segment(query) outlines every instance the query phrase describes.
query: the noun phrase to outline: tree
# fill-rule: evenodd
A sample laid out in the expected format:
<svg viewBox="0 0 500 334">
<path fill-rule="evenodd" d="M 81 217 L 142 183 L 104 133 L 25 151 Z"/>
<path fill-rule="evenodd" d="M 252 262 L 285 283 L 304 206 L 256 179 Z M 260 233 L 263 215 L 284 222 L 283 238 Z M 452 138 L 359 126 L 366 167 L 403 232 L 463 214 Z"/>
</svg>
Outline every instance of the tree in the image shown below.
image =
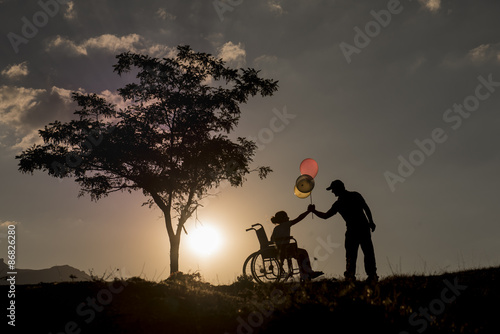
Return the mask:
<svg viewBox="0 0 500 334">
<path fill-rule="evenodd" d="M 39 131 L 44 145 L 35 145 L 15 157 L 19 160 L 19 171 L 32 174 L 37 169 L 57 178 L 74 177 L 80 188 L 79 197 L 88 194 L 94 202 L 114 192 L 141 190 L 146 197 L 149 207 L 156 205 L 163 213 L 170 244 L 170 273 L 178 271 L 181 234 L 186 222 L 200 205 L 200 201 L 208 195 L 210 190 L 226 180 L 233 186 L 242 186 L 248 173 L 257 172 L 262 180 L 272 170 L 268 167 L 250 168 L 257 147 L 256 143 L 245 138 L 230 139 L 228 135 L 237 126 L 241 113 L 239 105 L 246 102 L 251 95 L 271 96 L 277 89 L 277 81 L 261 78 L 255 69 L 231 69 L 222 60 L 205 53 L 194 52 L 189 46 L 179 46 L 176 57 L 160 59 L 128 52 L 117 55 L 113 71 L 120 75 L 134 71 L 139 82 L 130 83 L 117 91 L 127 106 L 118 110 L 116 106 L 95 94 L 72 93 L 72 97 L 79 107 L 74 113 L 78 119 L 63 123 L 55 121 Z"/>
</svg>

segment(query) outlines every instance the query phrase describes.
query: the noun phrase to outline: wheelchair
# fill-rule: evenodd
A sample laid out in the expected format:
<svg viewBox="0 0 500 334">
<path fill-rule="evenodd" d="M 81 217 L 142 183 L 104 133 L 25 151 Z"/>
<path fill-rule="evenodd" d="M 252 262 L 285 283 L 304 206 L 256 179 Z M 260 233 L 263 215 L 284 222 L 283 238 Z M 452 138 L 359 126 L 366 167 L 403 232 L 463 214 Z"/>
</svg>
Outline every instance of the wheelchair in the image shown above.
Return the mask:
<svg viewBox="0 0 500 334">
<path fill-rule="evenodd" d="M 296 276 L 300 273 L 297 261 L 293 258 L 287 255 L 290 251 L 286 252 L 278 248 L 276 244 L 270 242 L 264 228 L 261 224 L 254 224 L 249 228 L 245 231 L 255 230 L 261 248 L 248 256 L 243 265 L 243 275 L 252 279 L 259 283 L 280 282 L 293 281 Z M 291 243 L 287 245 L 288 250 L 292 250 L 297 248 L 297 241 L 292 237 L 288 237 Z"/>
</svg>

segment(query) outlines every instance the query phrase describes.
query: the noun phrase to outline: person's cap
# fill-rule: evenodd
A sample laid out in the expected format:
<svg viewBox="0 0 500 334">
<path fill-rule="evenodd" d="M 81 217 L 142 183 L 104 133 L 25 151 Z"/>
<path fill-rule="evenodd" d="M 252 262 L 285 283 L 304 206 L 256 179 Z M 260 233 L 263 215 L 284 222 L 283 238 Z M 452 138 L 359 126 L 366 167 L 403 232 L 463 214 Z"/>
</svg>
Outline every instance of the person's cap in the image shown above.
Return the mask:
<svg viewBox="0 0 500 334">
<path fill-rule="evenodd" d="M 343 182 L 339 180 L 334 180 L 336 181 L 332 181 L 330 185 L 326 190 L 331 190 L 337 188 L 342 188 L 340 189 L 344 188 L 344 186 Z"/>
</svg>

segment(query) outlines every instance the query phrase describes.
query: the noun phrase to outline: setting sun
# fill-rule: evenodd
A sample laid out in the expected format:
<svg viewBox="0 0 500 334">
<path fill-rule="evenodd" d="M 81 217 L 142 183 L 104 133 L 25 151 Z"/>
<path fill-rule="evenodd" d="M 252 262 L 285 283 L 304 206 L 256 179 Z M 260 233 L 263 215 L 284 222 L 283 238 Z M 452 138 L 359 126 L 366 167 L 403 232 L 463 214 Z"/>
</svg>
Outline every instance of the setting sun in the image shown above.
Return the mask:
<svg viewBox="0 0 500 334">
<path fill-rule="evenodd" d="M 221 238 L 220 234 L 217 230 L 209 226 L 205 225 L 203 226 L 199 226 L 192 230 L 189 234 L 187 239 L 188 239 L 189 246 L 192 252 L 196 253 L 197 255 L 206 256 L 212 255 L 214 253 L 220 248 L 221 244 Z"/>
</svg>

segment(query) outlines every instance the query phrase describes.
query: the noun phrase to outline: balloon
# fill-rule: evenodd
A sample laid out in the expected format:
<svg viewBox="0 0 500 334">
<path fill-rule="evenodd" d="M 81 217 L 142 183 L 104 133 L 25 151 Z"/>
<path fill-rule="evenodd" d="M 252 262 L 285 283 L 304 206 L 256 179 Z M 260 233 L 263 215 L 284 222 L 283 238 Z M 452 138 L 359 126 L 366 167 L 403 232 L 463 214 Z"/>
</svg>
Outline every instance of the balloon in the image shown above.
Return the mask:
<svg viewBox="0 0 500 334">
<path fill-rule="evenodd" d="M 303 160 L 300 165 L 300 172 L 303 176 L 304 174 L 309 175 L 313 178 L 315 178 L 318 172 L 319 168 L 317 163 L 314 159 L 308 158 L 304 160 Z"/>
<path fill-rule="evenodd" d="M 313 178 L 309 175 L 306 174 L 299 176 L 296 181 L 296 187 L 300 192 L 304 193 L 308 193 L 312 191 L 314 187 L 315 183 Z"/>
<path fill-rule="evenodd" d="M 311 192 L 305 193 L 300 192 L 297 188 L 297 186 L 295 186 L 294 189 L 294 194 L 299 198 L 303 199 L 308 197 L 309 195 L 310 197 Z"/>
</svg>

